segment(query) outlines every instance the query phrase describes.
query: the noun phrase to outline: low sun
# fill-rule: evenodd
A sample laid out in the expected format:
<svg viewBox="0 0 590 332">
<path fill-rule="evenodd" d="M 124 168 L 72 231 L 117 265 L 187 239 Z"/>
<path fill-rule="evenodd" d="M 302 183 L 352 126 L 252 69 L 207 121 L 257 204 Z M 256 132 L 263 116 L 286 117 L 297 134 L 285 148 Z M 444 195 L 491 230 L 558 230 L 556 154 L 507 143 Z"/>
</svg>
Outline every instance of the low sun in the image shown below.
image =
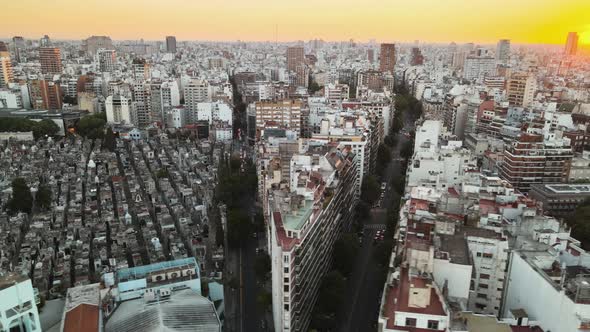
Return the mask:
<svg viewBox="0 0 590 332">
<path fill-rule="evenodd" d="M 588 31 L 582 32 L 579 37 L 579 43 L 582 44 L 586 44 L 586 45 L 590 44 L 590 30 Z"/>
</svg>

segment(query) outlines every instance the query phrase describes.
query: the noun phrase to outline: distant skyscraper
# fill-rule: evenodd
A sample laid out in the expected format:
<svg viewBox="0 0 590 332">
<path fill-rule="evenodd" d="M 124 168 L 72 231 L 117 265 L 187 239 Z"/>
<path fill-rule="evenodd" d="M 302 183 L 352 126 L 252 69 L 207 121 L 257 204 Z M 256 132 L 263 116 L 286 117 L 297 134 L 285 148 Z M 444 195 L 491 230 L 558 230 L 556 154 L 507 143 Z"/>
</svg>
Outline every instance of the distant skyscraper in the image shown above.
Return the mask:
<svg viewBox="0 0 590 332">
<path fill-rule="evenodd" d="M 423 65 L 424 60 L 424 56 L 422 55 L 421 50 L 417 47 L 413 47 L 412 50 L 411 64 L 412 66 L 416 66 Z"/>
<path fill-rule="evenodd" d="M 371 48 L 367 50 L 367 58 L 370 63 L 373 63 L 374 61 L 374 49 Z"/>
<path fill-rule="evenodd" d="M 13 74 L 11 61 L 9 51 L 0 51 L 0 88 L 6 88 L 13 80 Z"/>
<path fill-rule="evenodd" d="M 176 40 L 175 36 L 167 36 L 166 39 L 166 51 L 169 53 L 176 53 Z"/>
<path fill-rule="evenodd" d="M 59 74 L 62 72 L 61 53 L 59 48 L 53 47 L 43 47 L 39 49 L 39 55 L 41 67 L 42 74 Z"/>
<path fill-rule="evenodd" d="M 8 52 L 8 46 L 2 41 L 0 41 L 0 52 Z"/>
<path fill-rule="evenodd" d="M 504 64 L 508 62 L 510 55 L 510 40 L 506 39 L 502 39 L 498 41 L 496 50 L 495 59 L 500 62 Z"/>
<path fill-rule="evenodd" d="M 14 50 L 15 60 L 20 63 L 24 60 L 23 58 L 24 54 L 23 54 L 26 47 L 24 38 L 20 36 L 16 36 L 12 38 L 13 46 Z"/>
<path fill-rule="evenodd" d="M 296 46 L 292 47 L 288 47 L 287 50 L 287 69 L 290 71 L 296 71 L 297 67 L 304 64 L 304 48 L 301 46 Z"/>
<path fill-rule="evenodd" d="M 578 37 L 579 39 L 577 32 L 569 32 L 567 36 L 565 48 L 565 55 L 575 55 L 577 51 Z"/>
<path fill-rule="evenodd" d="M 383 72 L 394 72 L 395 65 L 396 61 L 395 54 L 395 44 L 381 44 L 380 61 L 380 70 Z"/>
</svg>

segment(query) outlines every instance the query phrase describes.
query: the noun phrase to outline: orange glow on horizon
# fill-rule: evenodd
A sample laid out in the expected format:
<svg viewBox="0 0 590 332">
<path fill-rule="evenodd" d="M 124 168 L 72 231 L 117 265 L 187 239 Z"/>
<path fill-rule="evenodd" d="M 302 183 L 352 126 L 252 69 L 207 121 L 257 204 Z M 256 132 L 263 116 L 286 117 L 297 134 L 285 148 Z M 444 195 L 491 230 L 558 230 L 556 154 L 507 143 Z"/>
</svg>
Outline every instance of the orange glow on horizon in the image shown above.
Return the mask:
<svg viewBox="0 0 590 332">
<path fill-rule="evenodd" d="M 165 35 L 175 35 L 178 40 L 237 40 L 252 41 L 275 40 L 275 26 L 280 41 L 306 40 L 319 38 L 329 41 L 353 39 L 359 41 L 402 41 L 495 43 L 498 39 L 507 38 L 516 43 L 564 44 L 568 31 L 577 31 L 580 35 L 580 43 L 590 44 L 589 0 L 443 0 L 414 0 L 410 1 L 388 0 L 314 0 L 283 1 L 271 0 L 165 0 L 56 0 L 52 1 L 30 0 L 6 1 L 0 14 L 0 39 L 20 35 L 26 38 L 38 38 L 45 34 L 56 39 L 82 39 L 92 35 L 107 35 L 116 40 L 129 39 L 163 40 Z"/>
</svg>

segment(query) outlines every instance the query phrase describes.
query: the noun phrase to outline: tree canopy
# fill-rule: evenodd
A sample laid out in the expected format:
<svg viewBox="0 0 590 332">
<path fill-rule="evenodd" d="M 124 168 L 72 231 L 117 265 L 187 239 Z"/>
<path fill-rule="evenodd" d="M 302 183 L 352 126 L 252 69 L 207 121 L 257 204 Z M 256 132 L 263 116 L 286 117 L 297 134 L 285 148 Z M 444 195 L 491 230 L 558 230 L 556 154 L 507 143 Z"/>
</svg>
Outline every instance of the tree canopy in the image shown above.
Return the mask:
<svg viewBox="0 0 590 332">
<path fill-rule="evenodd" d="M 77 133 L 87 138 L 94 139 L 102 139 L 104 135 L 104 127 L 106 123 L 106 113 L 96 113 L 84 117 L 79 120 L 77 127 Z"/>
<path fill-rule="evenodd" d="M 364 176 L 361 187 L 361 199 L 370 205 L 375 203 L 379 197 L 380 193 L 380 186 L 377 180 L 373 175 L 368 174 Z"/>
<path fill-rule="evenodd" d="M 21 118 L 0 118 L 0 132 L 25 132 L 32 131 L 35 139 L 41 138 L 45 136 L 53 136 L 57 134 L 59 130 L 59 128 L 53 121 L 49 120 L 34 121 L 32 120 Z"/>
<path fill-rule="evenodd" d="M 112 128 L 108 127 L 106 131 L 103 142 L 103 147 L 108 150 L 112 152 L 114 152 L 116 147 L 116 138 Z"/>
<path fill-rule="evenodd" d="M 39 209 L 44 210 L 50 209 L 51 205 L 52 193 L 50 189 L 47 185 L 43 184 L 41 185 L 40 185 L 36 193 L 35 198 L 36 205 Z"/>
<path fill-rule="evenodd" d="M 590 250 L 590 199 L 587 199 L 577 207 L 573 215 L 568 218 L 568 224 L 572 229 L 572 236 L 581 242 L 585 250 Z"/>
<path fill-rule="evenodd" d="M 360 248 L 357 238 L 354 234 L 350 233 L 342 234 L 342 237 L 337 240 L 334 245 L 333 255 L 334 257 L 333 268 L 341 273 L 342 275 L 347 277 L 351 275 L 353 267 L 351 263 L 355 258 Z"/>
<path fill-rule="evenodd" d="M 11 214 L 21 212 L 30 213 L 32 208 L 33 202 L 33 198 L 29 187 L 26 182 L 24 178 L 15 178 L 12 182 L 12 196 L 8 204 L 8 208 Z"/>
</svg>

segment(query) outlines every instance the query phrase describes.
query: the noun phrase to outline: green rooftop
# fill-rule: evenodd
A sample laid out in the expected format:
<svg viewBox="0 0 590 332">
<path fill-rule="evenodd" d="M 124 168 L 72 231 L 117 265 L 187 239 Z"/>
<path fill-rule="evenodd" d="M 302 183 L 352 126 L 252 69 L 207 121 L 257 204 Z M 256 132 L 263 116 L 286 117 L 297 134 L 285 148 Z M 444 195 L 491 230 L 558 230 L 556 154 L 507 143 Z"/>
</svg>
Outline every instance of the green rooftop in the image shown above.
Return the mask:
<svg viewBox="0 0 590 332">
<path fill-rule="evenodd" d="M 313 211 L 313 200 L 305 200 L 305 205 L 294 212 L 286 213 L 283 214 L 283 224 L 285 229 L 293 231 L 300 231 L 304 224 L 310 217 Z"/>
</svg>

